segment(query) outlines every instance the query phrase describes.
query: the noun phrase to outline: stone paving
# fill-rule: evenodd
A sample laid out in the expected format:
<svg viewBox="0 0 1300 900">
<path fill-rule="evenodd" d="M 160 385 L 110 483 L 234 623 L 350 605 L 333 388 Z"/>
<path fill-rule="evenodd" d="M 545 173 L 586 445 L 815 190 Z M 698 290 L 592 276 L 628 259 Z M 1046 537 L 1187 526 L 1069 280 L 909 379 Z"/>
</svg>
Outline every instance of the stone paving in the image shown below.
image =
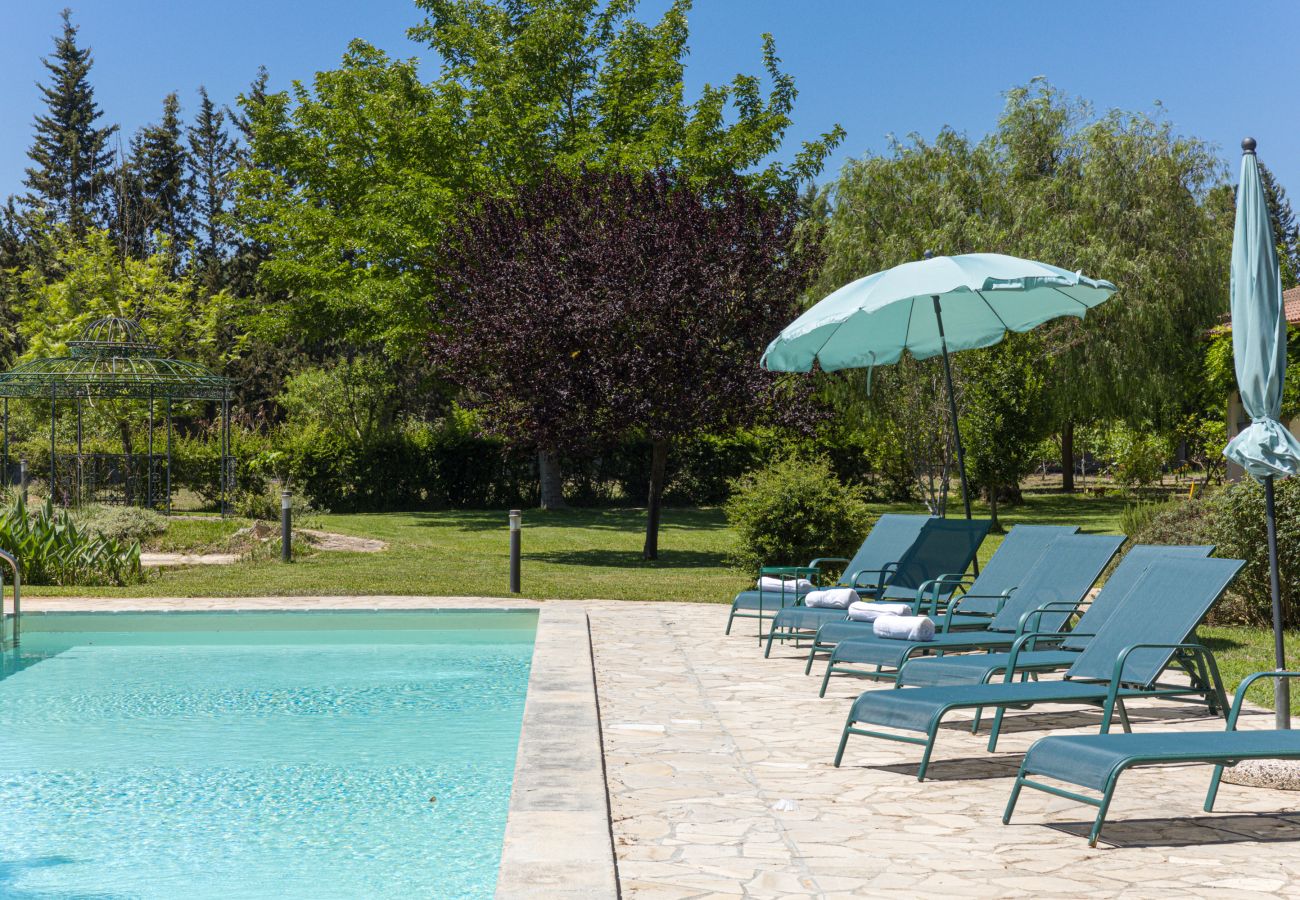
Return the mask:
<svg viewBox="0 0 1300 900">
<path fill-rule="evenodd" d="M 1214 815 L 1200 811 L 1211 770 L 1206 766 L 1135 770 L 1122 777 L 1099 848 L 1089 849 L 1085 837 L 1094 809 L 1038 792 L 1025 791 L 1011 826 L 999 822 L 1022 752 L 1045 733 L 1095 732 L 1097 711 L 1014 714 L 996 755 L 985 752 L 986 728 L 980 737 L 959 726 L 943 730 L 926 783 L 914 779 L 920 747 L 863 738 L 852 739 L 842 769 L 830 765 L 850 699 L 874 683 L 850 678 L 834 680 L 825 700 L 816 698 L 817 679 L 803 675 L 803 656 L 791 650 L 762 659 L 751 620 L 723 638 L 724 609 L 707 605 L 592 604 L 590 612 L 620 884 L 625 898 L 916 896 L 945 894 L 962 897 L 1163 896 L 1247 897 L 1300 895 L 1300 793 L 1223 785 Z M 1221 728 L 1223 723 L 1184 703 L 1130 704 L 1136 729 Z M 1243 727 L 1271 727 L 1271 713 L 1243 717 Z"/>
<path fill-rule="evenodd" d="M 849 701 L 873 682 L 835 678 L 825 700 L 816 698 L 817 680 L 803 675 L 803 654 L 777 650 L 765 661 L 755 639 L 752 619 L 724 638 L 725 607 L 689 604 L 552 601 L 541 605 L 588 614 L 621 896 L 630 898 L 799 897 L 1074 897 L 1233 897 L 1300 896 L 1300 794 L 1224 784 L 1215 815 L 1200 811 L 1210 771 L 1206 765 L 1135 770 L 1123 776 L 1099 847 L 1091 850 L 1084 839 L 1093 808 L 1026 790 L 1011 826 L 999 820 L 1022 752 L 1044 733 L 1094 733 L 1098 712 L 1018 713 L 1010 717 L 998 754 L 956 720 L 940 737 L 926 783 L 914 779 L 920 747 L 854 738 L 840 770 L 830 764 Z M 307 597 L 299 598 L 92 600 L 30 599 L 26 609 L 399 608 L 537 606 L 529 601 L 423 597 Z M 1186 704 L 1149 702 L 1130 705 L 1136 729 L 1221 729 L 1223 723 Z M 1271 727 L 1271 713 L 1243 715 L 1242 727 Z M 576 658 L 589 652 L 584 643 L 566 650 Z"/>
</svg>

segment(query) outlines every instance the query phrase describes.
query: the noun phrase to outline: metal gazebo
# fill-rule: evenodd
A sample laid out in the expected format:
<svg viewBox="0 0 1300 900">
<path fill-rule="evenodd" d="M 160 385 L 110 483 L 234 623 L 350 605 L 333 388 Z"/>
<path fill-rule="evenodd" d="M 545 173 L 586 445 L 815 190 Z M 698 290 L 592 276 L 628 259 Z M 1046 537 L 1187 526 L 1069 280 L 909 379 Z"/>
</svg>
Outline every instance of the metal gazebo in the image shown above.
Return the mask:
<svg viewBox="0 0 1300 900">
<path fill-rule="evenodd" d="M 235 464 L 230 445 L 230 410 L 233 381 L 197 363 L 164 357 L 157 346 L 147 341 L 137 321 L 112 315 L 90 323 L 79 340 L 69 341 L 67 356 L 31 359 L 0 375 L 3 471 L 7 477 L 10 470 L 9 399 L 22 399 L 48 402 L 50 417 L 50 477 L 51 497 L 59 480 L 59 455 L 56 448 L 56 424 L 60 405 L 73 405 L 76 413 L 76 453 L 65 467 L 68 483 L 63 502 L 80 503 L 90 469 L 92 481 L 124 482 L 127 498 L 151 507 L 162 506 L 170 513 L 172 470 L 173 401 L 208 401 L 220 404 L 221 416 L 219 475 L 221 509 L 224 515 L 234 486 Z M 100 399 L 148 401 L 146 473 L 142 492 L 133 492 L 130 483 L 135 454 L 82 454 L 82 411 L 84 402 Z M 156 404 L 164 405 L 166 439 L 163 459 L 155 453 Z M 165 466 L 160 474 L 157 463 L 164 459 Z M 114 460 L 121 458 L 120 468 L 114 468 Z"/>
</svg>

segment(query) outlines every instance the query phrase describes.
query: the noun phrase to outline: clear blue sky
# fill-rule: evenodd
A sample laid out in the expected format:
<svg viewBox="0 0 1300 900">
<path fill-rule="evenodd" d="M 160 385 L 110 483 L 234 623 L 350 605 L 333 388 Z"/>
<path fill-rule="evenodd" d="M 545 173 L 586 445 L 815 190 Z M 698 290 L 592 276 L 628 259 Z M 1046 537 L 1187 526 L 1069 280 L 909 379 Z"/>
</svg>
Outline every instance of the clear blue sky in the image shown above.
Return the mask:
<svg viewBox="0 0 1300 900">
<path fill-rule="evenodd" d="M 827 171 L 832 174 L 847 156 L 881 150 L 889 133 L 933 135 L 944 123 L 977 136 L 991 128 L 1002 105 L 1001 92 L 1038 74 L 1104 108 L 1151 109 L 1160 100 L 1178 131 L 1214 142 L 1235 174 L 1241 136 L 1255 135 L 1262 158 L 1300 203 L 1300 135 L 1293 44 L 1300 31 L 1300 4 L 1290 0 L 1259 0 L 1244 7 L 1207 0 L 1146 0 L 1122 2 L 877 2 L 873 0 L 697 0 L 693 13 L 689 87 L 760 69 L 760 33 L 770 31 L 801 92 L 789 148 L 838 121 L 849 135 Z M 121 124 L 126 135 L 157 116 L 163 94 L 176 89 L 189 113 L 200 83 L 220 102 L 230 102 L 265 63 L 276 89 L 336 64 L 349 38 L 362 37 L 399 56 L 423 55 L 404 35 L 419 14 L 409 0 L 0 0 L 0 197 L 19 190 L 39 97 L 34 83 L 44 75 L 38 58 L 49 53 L 60 9 L 71 2 L 82 38 L 95 52 L 94 84 L 106 119 Z M 643 0 L 643 18 L 661 13 L 668 0 Z"/>
</svg>

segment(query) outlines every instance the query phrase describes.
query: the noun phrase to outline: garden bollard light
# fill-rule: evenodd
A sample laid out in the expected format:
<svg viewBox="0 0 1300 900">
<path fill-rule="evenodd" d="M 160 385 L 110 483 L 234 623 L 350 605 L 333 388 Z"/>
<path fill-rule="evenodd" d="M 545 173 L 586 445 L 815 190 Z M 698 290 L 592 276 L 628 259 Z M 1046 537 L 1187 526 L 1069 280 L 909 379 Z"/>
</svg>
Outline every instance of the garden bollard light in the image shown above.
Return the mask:
<svg viewBox="0 0 1300 900">
<path fill-rule="evenodd" d="M 515 510 L 509 511 L 510 547 L 510 592 L 517 594 L 521 592 L 520 575 L 521 527 L 521 510 Z"/>
<path fill-rule="evenodd" d="M 291 504 L 291 491 L 283 490 L 281 496 L 281 536 L 282 550 L 281 554 L 282 562 L 287 563 L 291 561 L 292 548 L 291 543 L 292 539 L 291 534 L 292 521 Z"/>
<path fill-rule="evenodd" d="M 21 458 L 19 462 L 19 482 L 22 500 L 26 504 L 28 497 L 28 462 L 26 458 Z"/>
</svg>

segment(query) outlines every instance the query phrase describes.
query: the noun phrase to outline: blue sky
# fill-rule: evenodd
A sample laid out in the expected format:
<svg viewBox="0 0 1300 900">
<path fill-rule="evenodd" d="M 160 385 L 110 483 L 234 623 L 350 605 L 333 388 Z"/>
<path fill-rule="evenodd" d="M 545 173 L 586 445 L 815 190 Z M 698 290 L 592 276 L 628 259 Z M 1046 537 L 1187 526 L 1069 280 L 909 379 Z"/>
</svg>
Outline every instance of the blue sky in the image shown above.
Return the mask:
<svg viewBox="0 0 1300 900">
<path fill-rule="evenodd" d="M 1152 109 L 1159 100 L 1178 131 L 1216 143 L 1235 177 L 1240 137 L 1253 134 L 1262 158 L 1300 202 L 1300 126 L 1291 46 L 1300 30 L 1300 4 L 1290 0 L 1257 0 L 1239 15 L 1232 4 L 1195 0 L 1143 0 L 1124 2 L 877 2 L 873 0 L 696 0 L 688 74 L 689 87 L 760 69 L 760 33 L 770 31 L 801 92 L 789 149 L 838 121 L 849 133 L 828 170 L 829 175 L 849 156 L 883 149 L 889 133 L 933 135 L 944 124 L 978 136 L 993 126 L 1007 88 L 1041 74 L 1069 93 L 1089 98 L 1099 108 Z M 277 88 L 335 65 L 350 37 L 363 37 L 397 56 L 424 55 L 404 34 L 419 14 L 408 0 L 0 0 L 0 196 L 19 190 L 39 97 L 34 83 L 44 75 L 38 58 L 49 53 L 60 9 L 71 2 L 83 42 L 94 47 L 96 94 L 108 120 L 120 123 L 126 135 L 157 116 L 163 94 L 176 89 L 189 113 L 200 83 L 220 102 L 230 101 L 265 63 Z M 654 17 L 668 0 L 642 0 L 643 17 Z"/>
</svg>

